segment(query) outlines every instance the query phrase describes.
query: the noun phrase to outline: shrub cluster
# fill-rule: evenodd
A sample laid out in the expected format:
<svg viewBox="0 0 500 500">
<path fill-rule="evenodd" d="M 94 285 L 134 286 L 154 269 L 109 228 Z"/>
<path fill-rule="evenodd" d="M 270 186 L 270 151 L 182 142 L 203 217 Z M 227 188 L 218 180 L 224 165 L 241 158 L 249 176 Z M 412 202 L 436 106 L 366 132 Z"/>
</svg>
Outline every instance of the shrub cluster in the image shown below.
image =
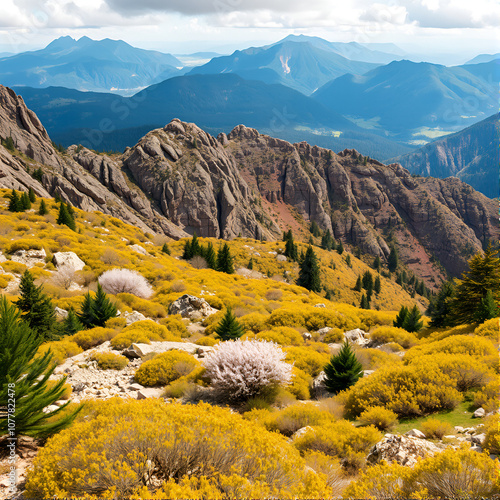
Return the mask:
<svg viewBox="0 0 500 500">
<path fill-rule="evenodd" d="M 126 357 L 107 352 L 97 352 L 93 354 L 91 359 L 97 362 L 99 368 L 103 370 L 113 369 L 114 370 L 122 370 L 128 364 L 128 360 Z"/>
</svg>

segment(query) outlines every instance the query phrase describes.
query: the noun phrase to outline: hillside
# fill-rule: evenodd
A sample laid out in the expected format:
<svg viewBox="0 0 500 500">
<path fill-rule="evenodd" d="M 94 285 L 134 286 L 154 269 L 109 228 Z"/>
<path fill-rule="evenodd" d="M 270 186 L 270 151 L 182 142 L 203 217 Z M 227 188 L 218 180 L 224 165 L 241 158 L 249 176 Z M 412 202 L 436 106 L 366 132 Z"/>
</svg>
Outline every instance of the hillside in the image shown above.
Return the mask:
<svg viewBox="0 0 500 500">
<path fill-rule="evenodd" d="M 395 159 L 405 168 L 414 174 L 443 178 L 454 176 L 467 183 L 480 192 L 491 198 L 499 197 L 498 178 L 498 144 L 500 135 L 499 116 L 498 113 L 457 133 L 435 141 L 421 148 L 414 152 Z"/>
<path fill-rule="evenodd" d="M 315 221 L 323 232 L 330 231 L 334 238 L 372 259 L 377 255 L 385 262 L 391 245 L 396 245 L 402 261 L 430 286 L 439 283 L 444 271 L 457 277 L 465 268 L 468 258 L 489 242 L 498 240 L 495 203 L 458 180 L 449 181 L 431 180 L 438 189 L 427 189 L 429 181 L 413 177 L 396 163 L 387 166 L 368 158 L 361 158 L 353 149 L 337 153 L 304 143 L 293 144 L 259 134 L 255 129 L 238 126 L 229 135 L 221 134 L 215 140 L 195 125 L 174 120 L 163 128 L 152 131 L 122 155 L 105 156 L 79 146 L 73 146 L 63 153 L 56 151 L 40 121 L 11 90 L 0 88 L 0 129 L 5 138 L 12 136 L 14 149 L 0 148 L 1 186 L 8 188 L 33 188 L 38 195 L 58 195 L 78 208 L 101 211 L 140 228 L 178 238 L 197 232 L 199 236 L 232 239 L 238 236 L 271 240 L 281 239 L 282 232 L 290 228 L 307 239 L 309 225 Z M 38 169 L 40 182 L 27 174 Z"/>
<path fill-rule="evenodd" d="M 120 40 L 105 39 L 97 41 L 84 36 L 78 40 L 65 36 L 57 39 L 41 50 L 21 53 L 0 59 L 0 82 L 4 85 L 13 86 L 17 85 L 35 87 L 61 86 L 86 91 L 95 91 L 112 92 L 124 95 L 131 95 L 140 89 L 178 74 L 183 64 L 172 55 L 135 48 Z"/>
</svg>

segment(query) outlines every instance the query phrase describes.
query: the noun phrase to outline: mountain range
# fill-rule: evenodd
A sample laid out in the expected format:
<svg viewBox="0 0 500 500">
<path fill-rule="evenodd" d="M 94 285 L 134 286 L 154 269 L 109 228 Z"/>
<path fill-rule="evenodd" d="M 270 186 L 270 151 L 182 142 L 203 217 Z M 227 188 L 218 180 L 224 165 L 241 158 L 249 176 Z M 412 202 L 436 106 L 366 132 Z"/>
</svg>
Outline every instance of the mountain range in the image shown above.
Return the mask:
<svg viewBox="0 0 500 500">
<path fill-rule="evenodd" d="M 97 210 L 133 224 L 144 230 L 162 233 L 177 238 L 190 234 L 230 239 L 238 236 L 272 240 L 281 239 L 283 231 L 292 228 L 296 234 L 307 234 L 310 223 L 315 221 L 323 232 L 329 230 L 335 238 L 369 256 L 378 256 L 386 261 L 392 244 L 397 247 L 401 260 L 430 285 L 444 278 L 443 270 L 456 277 L 467 267 L 467 260 L 490 241 L 498 241 L 497 204 L 459 180 L 414 177 L 398 164 L 385 165 L 373 159 L 361 157 L 356 150 L 348 149 L 338 153 L 302 142 L 295 144 L 260 134 L 257 130 L 240 125 L 229 134 L 219 134 L 216 139 L 195 125 L 175 119 L 162 128 L 151 131 L 123 154 L 110 156 L 96 153 L 84 147 L 73 146 L 63 153 L 56 150 L 39 119 L 11 89 L 0 86 L 0 130 L 12 138 L 13 148 L 0 147 L 0 186 L 25 190 L 31 186 L 38 195 L 59 197 L 84 210 Z M 29 174 L 38 171 L 36 180 Z"/>
<path fill-rule="evenodd" d="M 404 167 L 414 174 L 444 178 L 454 176 L 469 184 L 475 189 L 492 198 L 499 198 L 499 161 L 500 113 L 496 114 L 457 133 L 435 141 L 411 153 L 396 159 Z"/>
<path fill-rule="evenodd" d="M 84 36 L 78 40 L 65 36 L 55 40 L 42 50 L 26 52 L 0 59 L 0 81 L 5 85 L 14 86 L 18 85 L 36 87 L 60 86 L 88 91 L 114 92 L 130 95 L 145 87 L 179 74 L 183 64 L 172 55 L 163 53 L 135 48 L 120 40 L 107 39 L 96 41 Z"/>
</svg>

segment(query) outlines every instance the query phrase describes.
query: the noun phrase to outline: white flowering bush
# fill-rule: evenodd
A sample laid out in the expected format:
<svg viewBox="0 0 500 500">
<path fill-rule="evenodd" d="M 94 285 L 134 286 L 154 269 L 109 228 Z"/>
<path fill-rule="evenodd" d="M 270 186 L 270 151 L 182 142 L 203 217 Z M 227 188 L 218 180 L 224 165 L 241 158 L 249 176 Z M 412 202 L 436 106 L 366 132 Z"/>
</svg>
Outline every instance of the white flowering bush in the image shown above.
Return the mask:
<svg viewBox="0 0 500 500">
<path fill-rule="evenodd" d="M 256 395 L 269 386 L 285 385 L 290 383 L 292 375 L 292 366 L 284 361 L 286 355 L 278 345 L 271 342 L 252 340 L 238 341 L 228 341 L 219 343 L 207 356 L 203 362 L 206 369 L 206 375 L 210 380 L 212 386 L 220 396 L 235 400 L 243 400 Z"/>
<path fill-rule="evenodd" d="M 117 269 L 119 268 L 106 271 L 100 276 L 98 280 L 105 292 L 112 294 L 125 293 L 129 293 L 141 298 L 149 298 L 154 293 L 153 289 L 147 280 L 139 273 L 135 271 L 127 269 Z"/>
</svg>

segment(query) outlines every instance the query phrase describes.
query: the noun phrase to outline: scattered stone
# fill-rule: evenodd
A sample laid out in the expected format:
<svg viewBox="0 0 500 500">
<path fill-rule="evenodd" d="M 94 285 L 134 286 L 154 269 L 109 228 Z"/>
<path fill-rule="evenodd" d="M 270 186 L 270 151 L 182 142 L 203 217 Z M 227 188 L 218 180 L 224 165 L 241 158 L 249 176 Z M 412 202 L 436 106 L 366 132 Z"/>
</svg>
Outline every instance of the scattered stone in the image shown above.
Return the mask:
<svg viewBox="0 0 500 500">
<path fill-rule="evenodd" d="M 132 313 L 124 312 L 122 316 L 126 319 L 126 325 L 129 326 L 129 325 L 139 321 L 143 321 L 149 319 L 141 313 L 137 311 L 133 311 Z"/>
<path fill-rule="evenodd" d="M 473 417 L 476 418 L 481 418 L 485 416 L 486 412 L 484 408 L 479 408 L 474 412 Z"/>
<path fill-rule="evenodd" d="M 37 263 L 41 263 L 45 264 L 46 253 L 44 248 L 40 249 L 19 250 L 12 255 L 11 260 L 20 263 L 25 264 L 29 268 L 34 267 Z"/>
<path fill-rule="evenodd" d="M 472 451 L 475 451 L 479 453 L 481 453 L 483 452 L 483 448 L 480 446 L 476 444 L 475 444 L 470 447 L 471 452 Z"/>
<path fill-rule="evenodd" d="M 353 330 L 345 332 L 344 335 L 345 340 L 363 347 L 370 343 L 370 341 L 366 338 L 368 334 L 364 331 L 358 328 Z"/>
<path fill-rule="evenodd" d="M 311 395 L 317 399 L 331 396 L 325 385 L 324 381 L 326 377 L 325 371 L 321 371 L 316 378 L 312 381 L 312 393 Z"/>
<path fill-rule="evenodd" d="M 0 252 L 0 263 L 7 261 L 7 259 L 2 252 L 1 250 Z"/>
<path fill-rule="evenodd" d="M 318 303 L 320 304 L 316 304 L 312 307 L 319 308 L 326 308 L 326 305 L 323 303 Z"/>
<path fill-rule="evenodd" d="M 128 249 L 129 248 L 134 251 L 140 254 L 144 255 L 148 255 L 148 254 L 145 248 L 140 245 L 136 244 L 132 244 L 134 245 L 129 245 Z"/>
<path fill-rule="evenodd" d="M 299 429 L 290 437 L 289 441 L 293 441 L 301 437 L 307 433 L 307 432 L 312 431 L 314 432 L 314 429 L 310 426 L 306 426 Z"/>
<path fill-rule="evenodd" d="M 454 429 L 457 433 L 464 433 L 465 431 L 465 429 L 463 427 L 459 426 L 455 426 Z"/>
<path fill-rule="evenodd" d="M 59 269 L 64 268 L 70 268 L 74 271 L 80 271 L 85 267 L 85 263 L 73 252 L 58 252 L 53 255 L 52 263 Z"/>
<path fill-rule="evenodd" d="M 376 371 L 374 370 L 364 370 L 363 372 L 363 376 L 365 377 L 370 375 L 374 373 Z"/>
<path fill-rule="evenodd" d="M 63 319 L 65 319 L 68 315 L 68 311 L 64 309 L 57 307 L 55 307 L 55 312 L 57 317 Z"/>
<path fill-rule="evenodd" d="M 308 332 L 304 332 L 302 335 L 304 340 L 310 340 L 312 339 L 312 335 Z"/>
<path fill-rule="evenodd" d="M 484 443 L 486 439 L 486 434 L 484 433 L 483 433 L 476 435 L 472 436 L 472 443 L 477 444 L 482 446 Z"/>
<path fill-rule="evenodd" d="M 202 319 L 218 312 L 218 310 L 210 306 L 210 304 L 204 299 L 196 297 L 191 295 L 185 294 L 171 304 L 169 308 L 169 314 L 180 314 L 183 318 L 196 319 Z"/>
<path fill-rule="evenodd" d="M 405 433 L 404 435 L 406 436 L 415 437 L 421 439 L 426 439 L 426 435 L 421 431 L 417 429 L 411 429 L 411 430 Z"/>
<path fill-rule="evenodd" d="M 160 398 L 163 392 L 163 388 L 143 388 L 137 392 L 137 399 L 139 400 L 151 398 Z"/>
<path fill-rule="evenodd" d="M 279 262 L 285 262 L 287 261 L 287 257 L 281 254 L 279 254 L 276 256 L 276 260 Z"/>
<path fill-rule="evenodd" d="M 321 335 L 326 334 L 331 330 L 333 329 L 330 327 L 325 327 L 320 329 L 316 332 L 319 333 Z"/>
<path fill-rule="evenodd" d="M 172 350 L 181 350 L 193 355 L 204 354 L 214 349 L 210 346 L 201 346 L 187 342 L 171 342 L 167 341 L 163 342 L 159 341 L 160 342 L 151 342 L 150 344 L 140 343 L 134 343 L 128 348 L 122 351 L 122 354 L 130 358 L 141 358 L 152 353 L 163 353 Z"/>
</svg>

